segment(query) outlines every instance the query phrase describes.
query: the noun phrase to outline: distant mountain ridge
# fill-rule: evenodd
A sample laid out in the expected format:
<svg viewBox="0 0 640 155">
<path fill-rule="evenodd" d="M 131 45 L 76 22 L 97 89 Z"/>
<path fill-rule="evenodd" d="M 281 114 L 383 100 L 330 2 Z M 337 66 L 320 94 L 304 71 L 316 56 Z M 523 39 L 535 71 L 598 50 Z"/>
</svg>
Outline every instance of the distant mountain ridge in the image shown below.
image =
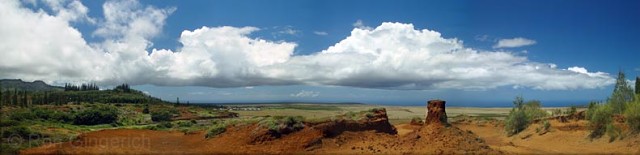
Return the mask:
<svg viewBox="0 0 640 155">
<path fill-rule="evenodd" d="M 23 81 L 20 79 L 0 79 L 0 84 L 1 90 L 12 90 L 14 89 L 28 91 L 61 91 L 65 89 L 62 87 L 49 85 L 44 82 L 40 80 L 38 80 L 31 82 L 27 82 Z"/>
</svg>

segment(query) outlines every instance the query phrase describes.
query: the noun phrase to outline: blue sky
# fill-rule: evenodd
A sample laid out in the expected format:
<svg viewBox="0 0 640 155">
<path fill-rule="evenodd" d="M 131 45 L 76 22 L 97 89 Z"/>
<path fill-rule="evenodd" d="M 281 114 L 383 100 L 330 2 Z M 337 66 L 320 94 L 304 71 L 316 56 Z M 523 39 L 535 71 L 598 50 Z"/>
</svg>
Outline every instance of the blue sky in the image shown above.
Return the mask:
<svg viewBox="0 0 640 155">
<path fill-rule="evenodd" d="M 640 28 L 640 2 L 636 1 L 375 1 L 272 1 L 217 0 L 210 1 L 81 1 L 81 7 L 74 1 L 64 1 L 57 4 L 24 1 L 2 7 L 30 11 L 1 15 L 9 22 L 35 18 L 29 22 L 36 23 L 45 18 L 30 15 L 37 14 L 39 9 L 69 26 L 38 24 L 41 29 L 65 30 L 52 35 L 69 37 L 71 41 L 59 43 L 26 31 L 16 27 L 4 28 L 13 35 L 33 36 L 49 49 L 37 52 L 35 48 L 6 43 L 4 51 L 22 51 L 32 56 L 59 55 L 67 52 L 90 58 L 86 61 L 72 61 L 70 66 L 33 60 L 20 61 L 24 67 L 0 64 L 0 78 L 40 79 L 52 83 L 75 82 L 96 82 L 105 86 L 126 82 L 155 96 L 171 101 L 177 97 L 192 102 L 268 102 L 291 101 L 326 102 L 357 102 L 408 105 L 424 104 L 428 99 L 437 98 L 447 100 L 452 106 L 510 106 L 515 95 L 522 95 L 527 99 L 538 99 L 549 105 L 562 106 L 606 99 L 612 89 L 612 81 L 619 69 L 625 70 L 629 79 L 640 75 Z M 16 54 L 7 53 L 7 62 L 20 57 Z M 449 60 L 448 57 L 469 57 L 468 61 Z M 207 41 L 226 42 L 221 45 L 199 44 Z M 60 65 L 48 73 L 37 69 Z M 340 61 L 330 62 L 322 54 Z M 73 36 L 73 30 L 77 30 L 82 37 Z M 21 41 L 5 34 L 8 38 L 15 42 Z M 80 73 L 73 72 L 82 69 L 88 70 Z M 436 36 L 426 31 L 438 32 Z"/>
</svg>

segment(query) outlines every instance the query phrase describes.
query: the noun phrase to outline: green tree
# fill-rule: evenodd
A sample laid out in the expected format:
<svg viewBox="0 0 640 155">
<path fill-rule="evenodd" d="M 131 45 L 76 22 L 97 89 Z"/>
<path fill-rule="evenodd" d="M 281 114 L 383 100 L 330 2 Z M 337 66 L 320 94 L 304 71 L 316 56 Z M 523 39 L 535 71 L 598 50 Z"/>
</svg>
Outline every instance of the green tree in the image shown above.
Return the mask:
<svg viewBox="0 0 640 155">
<path fill-rule="evenodd" d="M 505 130 L 509 136 L 516 134 L 522 131 L 527 128 L 530 123 L 535 119 L 541 119 L 547 116 L 547 112 L 541 109 L 542 105 L 540 101 L 536 100 L 532 100 L 525 102 L 523 96 L 517 96 L 513 102 L 514 106 L 505 120 Z"/>
<path fill-rule="evenodd" d="M 640 94 L 636 94 L 636 99 L 632 102 L 627 103 L 627 106 L 624 113 L 625 118 L 628 125 L 631 130 L 632 133 L 640 133 Z"/>
<path fill-rule="evenodd" d="M 18 106 L 18 93 L 17 88 L 14 88 L 12 99 L 12 105 L 14 106 Z"/>
<path fill-rule="evenodd" d="M 633 91 L 630 85 L 628 84 L 623 71 L 619 71 L 618 78 L 617 76 L 616 83 L 613 93 L 609 99 L 609 103 L 612 109 L 615 114 L 620 114 L 624 112 L 625 106 L 626 103 L 632 101 L 634 97 Z"/>
<path fill-rule="evenodd" d="M 144 104 L 143 113 L 144 114 L 149 114 L 149 105 L 148 104 Z"/>
<path fill-rule="evenodd" d="M 169 121 L 170 121 L 173 116 L 172 116 L 171 112 L 163 110 L 161 111 L 157 111 L 151 112 L 151 117 L 152 121 L 158 122 Z"/>
<path fill-rule="evenodd" d="M 524 102 L 524 100 L 522 96 L 516 96 L 515 100 L 513 101 L 514 107 L 514 108 L 521 109 L 522 109 Z"/>
<path fill-rule="evenodd" d="M 640 76 L 639 76 L 637 77 L 636 78 L 636 94 L 640 95 Z"/>
<path fill-rule="evenodd" d="M 529 119 L 526 114 L 524 110 L 513 108 L 505 120 L 505 130 L 509 136 L 516 134 L 522 131 L 527 128 L 529 123 Z"/>
<path fill-rule="evenodd" d="M 592 130 L 590 134 L 589 133 L 589 137 L 593 139 L 595 138 L 599 138 L 605 133 L 607 129 L 606 130 L 607 125 L 611 124 L 612 119 L 611 117 L 613 114 L 613 109 L 611 108 L 611 104 L 596 104 L 592 106 L 591 106 L 587 112 L 587 116 L 586 119 L 589 120 L 588 128 Z"/>
<path fill-rule="evenodd" d="M 3 89 L 1 84 L 0 87 L 0 110 L 4 104 L 4 103 L 3 100 L 4 102 L 3 97 L 4 97 L 2 91 L 3 93 Z"/>
<path fill-rule="evenodd" d="M 107 105 L 97 105 L 94 107 L 92 107 L 83 111 L 78 113 L 74 121 L 74 124 L 81 125 L 87 125 L 106 124 L 113 123 L 117 121 L 119 112 L 117 108 L 115 106 Z"/>
</svg>

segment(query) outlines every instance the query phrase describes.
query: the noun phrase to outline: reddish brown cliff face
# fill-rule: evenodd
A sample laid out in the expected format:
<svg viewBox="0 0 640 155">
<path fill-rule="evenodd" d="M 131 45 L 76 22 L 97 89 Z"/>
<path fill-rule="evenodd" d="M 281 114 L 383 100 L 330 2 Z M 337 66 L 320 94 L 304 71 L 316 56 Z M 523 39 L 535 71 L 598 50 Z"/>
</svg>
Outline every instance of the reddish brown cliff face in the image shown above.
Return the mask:
<svg viewBox="0 0 640 155">
<path fill-rule="evenodd" d="M 427 116 L 425 121 L 425 125 L 443 125 L 448 126 L 447 117 L 445 109 L 445 101 L 439 100 L 431 100 L 427 102 Z"/>
</svg>

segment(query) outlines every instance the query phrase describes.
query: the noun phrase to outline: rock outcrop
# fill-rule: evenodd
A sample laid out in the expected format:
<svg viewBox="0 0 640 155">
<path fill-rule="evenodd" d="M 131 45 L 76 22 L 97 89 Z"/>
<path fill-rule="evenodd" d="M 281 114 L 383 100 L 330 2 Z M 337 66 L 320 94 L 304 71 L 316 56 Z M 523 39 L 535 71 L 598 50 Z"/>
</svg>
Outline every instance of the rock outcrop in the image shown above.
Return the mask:
<svg viewBox="0 0 640 155">
<path fill-rule="evenodd" d="M 414 119 L 416 118 L 413 119 L 410 121 L 410 125 L 419 126 L 420 126 L 424 125 L 424 121 L 421 119 Z"/>
<path fill-rule="evenodd" d="M 364 114 L 366 114 L 363 118 L 358 120 L 342 119 L 325 122 L 314 125 L 313 128 L 321 130 L 327 137 L 332 137 L 340 134 L 345 131 L 362 131 L 373 130 L 377 132 L 392 134 L 397 134 L 397 131 L 395 127 L 389 123 L 387 114 L 384 108 L 374 109 Z"/>
<path fill-rule="evenodd" d="M 581 111 L 579 112 L 574 113 L 564 116 L 558 116 L 554 117 L 554 118 L 563 123 L 566 123 L 570 121 L 568 120 L 572 120 L 577 121 L 586 119 L 585 116 L 586 111 Z M 540 121 L 541 120 L 534 120 L 534 123 L 536 123 Z"/>
<path fill-rule="evenodd" d="M 440 125 L 449 126 L 445 109 L 445 104 L 446 102 L 442 100 L 431 100 L 427 102 L 427 109 L 426 116 L 425 125 Z"/>
</svg>

